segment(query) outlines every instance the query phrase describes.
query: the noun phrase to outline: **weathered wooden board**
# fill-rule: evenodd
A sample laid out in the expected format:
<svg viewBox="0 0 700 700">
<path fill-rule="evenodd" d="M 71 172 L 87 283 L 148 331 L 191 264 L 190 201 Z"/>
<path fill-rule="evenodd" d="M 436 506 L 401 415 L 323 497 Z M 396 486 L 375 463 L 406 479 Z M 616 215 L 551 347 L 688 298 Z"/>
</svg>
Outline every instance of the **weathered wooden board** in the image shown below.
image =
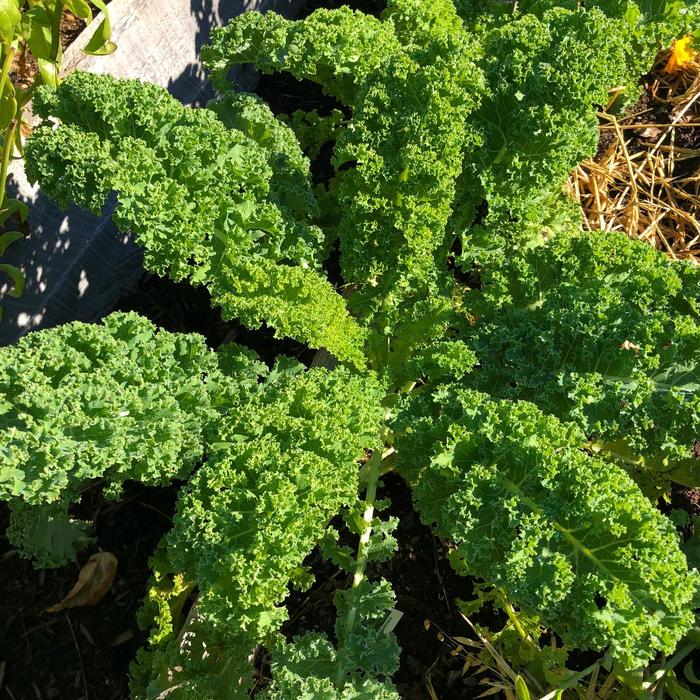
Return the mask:
<svg viewBox="0 0 700 700">
<path fill-rule="evenodd" d="M 38 188 L 28 184 L 21 161 L 12 164 L 10 190 L 16 196 L 30 204 L 29 236 L 11 247 L 1 261 L 22 267 L 27 279 L 25 292 L 20 299 L 4 296 L 0 302 L 5 312 L 0 324 L 0 345 L 14 342 L 22 335 L 34 329 L 53 326 L 74 320 L 93 321 L 109 312 L 126 289 L 134 285 L 142 273 L 141 252 L 130 240 L 130 236 L 119 233 L 110 220 L 109 206 L 100 218 L 74 208 L 62 213 Z M 295 16 L 305 0 L 112 0 L 109 6 L 114 40 L 119 45 L 116 53 L 105 57 L 89 56 L 81 52 L 101 17 L 85 30 L 64 53 L 63 72 L 79 69 L 148 81 L 165 87 L 185 104 L 200 104 L 208 99 L 210 92 L 199 58 L 201 46 L 208 41 L 211 29 L 244 11 L 273 9 L 288 16 Z M 256 78 L 250 70 L 239 75 L 241 85 L 250 89 Z M 0 294 L 8 288 L 0 279 Z"/>
</svg>

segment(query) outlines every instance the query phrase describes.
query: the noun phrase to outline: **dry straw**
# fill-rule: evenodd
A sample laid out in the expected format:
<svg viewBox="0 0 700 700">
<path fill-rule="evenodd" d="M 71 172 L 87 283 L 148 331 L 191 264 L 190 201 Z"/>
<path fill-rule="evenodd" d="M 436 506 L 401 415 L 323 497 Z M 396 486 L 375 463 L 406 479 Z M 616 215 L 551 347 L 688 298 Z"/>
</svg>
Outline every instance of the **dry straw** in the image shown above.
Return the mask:
<svg viewBox="0 0 700 700">
<path fill-rule="evenodd" d="M 585 228 L 591 230 L 624 231 L 631 237 L 646 241 L 675 259 L 690 259 L 700 264 L 700 56 L 697 52 L 679 66 L 675 63 L 678 49 L 663 51 L 658 58 L 637 111 L 618 119 L 609 110 L 610 104 L 600 114 L 601 147 L 595 158 L 582 162 L 570 176 L 568 187 L 573 196 L 581 203 Z M 658 114 L 668 115 L 659 121 Z"/>
</svg>

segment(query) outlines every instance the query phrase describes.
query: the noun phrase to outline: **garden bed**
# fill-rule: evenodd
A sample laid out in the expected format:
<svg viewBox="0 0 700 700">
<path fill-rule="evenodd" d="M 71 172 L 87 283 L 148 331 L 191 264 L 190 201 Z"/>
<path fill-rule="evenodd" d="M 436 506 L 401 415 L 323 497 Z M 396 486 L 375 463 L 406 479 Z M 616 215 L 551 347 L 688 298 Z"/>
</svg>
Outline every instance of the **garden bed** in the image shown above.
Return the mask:
<svg viewBox="0 0 700 700">
<path fill-rule="evenodd" d="M 184 486 L 179 480 L 166 487 L 148 487 L 129 481 L 120 502 L 109 501 L 102 493 L 103 483 L 99 478 L 86 487 L 72 513 L 94 525 L 95 542 L 78 555 L 77 563 L 47 571 L 36 571 L 2 535 L 0 549 L 0 696 L 15 700 L 127 700 L 128 668 L 147 636 L 136 624 L 136 612 L 148 590 L 149 559 L 162 537 L 171 529 L 176 501 Z M 397 473 L 389 473 L 380 481 L 379 498 L 391 500 L 381 519 L 397 518 L 397 550 L 388 561 L 368 564 L 368 579 L 386 578 L 397 596 L 394 608 L 402 614 L 394 630 L 401 649 L 400 666 L 392 678 L 401 699 L 463 699 L 487 696 L 513 698 L 522 678 L 491 648 L 489 640 L 509 623 L 510 604 L 486 604 L 467 617 L 460 609 L 458 600 L 471 601 L 479 590 L 477 579 L 459 577 L 447 560 L 455 545 L 421 522 L 408 485 Z M 697 227 L 697 167 L 700 129 L 689 128 L 671 141 L 671 151 L 664 150 L 658 130 L 664 131 L 691 100 L 687 91 L 697 88 L 695 77 L 681 98 L 655 76 L 647 81 L 647 92 L 628 117 L 602 117 L 600 146 L 596 158 L 580 165 L 571 184 L 584 208 L 589 228 L 635 232 L 632 219 L 641 227 L 639 235 L 675 258 L 698 258 L 692 223 Z M 251 330 L 237 321 L 224 321 L 206 289 L 147 273 L 117 306 L 120 311 L 134 311 L 171 333 L 199 333 L 212 350 L 232 341 L 251 349 L 270 367 L 283 354 L 311 367 L 317 352 L 299 339 L 276 337 L 272 326 Z M 320 631 L 336 642 L 334 595 L 351 587 L 353 577 L 334 564 L 316 546 L 303 563 L 316 576 L 313 585 L 302 593 L 290 586 L 285 604 L 290 618 L 280 629 L 287 642 L 309 631 Z M 277 115 L 290 115 L 296 108 L 330 114 L 333 109 L 349 110 L 311 83 L 282 75 L 263 76 L 256 90 Z M 82 565 L 100 549 L 117 557 L 118 572 L 108 593 L 95 607 L 83 607 L 54 613 L 48 612 L 74 585 Z M 632 165 L 659 152 L 664 158 L 651 169 L 666 168 L 658 189 L 648 189 L 655 207 L 663 195 L 670 203 L 651 234 L 641 198 L 630 200 L 629 179 L 644 178 Z M 673 517 L 683 541 L 694 537 L 693 517 L 700 516 L 700 489 L 675 486 L 658 502 L 659 510 Z M 259 645 L 252 656 L 255 693 L 271 686 L 271 651 Z M 618 681 L 598 664 L 586 697 L 611 698 Z M 575 650 L 568 658 L 567 670 L 582 673 L 583 687 L 588 681 L 587 670 L 599 662 L 599 653 Z M 313 185 L 326 185 L 334 172 L 327 143 L 312 165 Z M 339 249 L 333 249 L 322 273 L 337 288 L 344 286 Z M 535 639 L 523 631 L 521 641 L 557 652 L 562 640 L 551 632 Z M 591 430 L 583 449 L 571 449 L 572 460 L 586 461 L 589 454 L 601 450 Z M 359 0 L 351 6 L 377 16 L 383 7 L 379 2 Z M 504 385 L 504 397 L 516 399 L 522 378 Z M 9 509 L 0 501 L 0 533 L 4 533 L 9 521 Z M 474 267 L 465 271 L 475 291 L 481 283 Z M 345 2 L 308 3 L 306 15 L 318 6 L 339 7 Z M 340 543 L 356 547 L 359 537 L 343 534 Z M 198 605 L 193 591 L 184 607 L 191 612 Z M 625 338 L 624 349 L 635 354 L 641 349 Z M 697 648 L 683 662 L 698 665 Z M 598 593 L 595 601 L 602 611 L 608 601 Z M 685 687 L 697 690 L 687 672 Z M 532 690 L 538 683 L 523 670 Z M 537 443 L 524 437 L 523 450 Z M 683 204 L 671 199 L 683 190 Z M 648 494 L 655 489 L 639 477 Z M 524 652 L 518 663 L 527 668 Z M 600 196 L 605 184 L 605 208 Z M 646 115 L 637 127 L 640 110 Z M 445 464 L 443 453 L 434 462 Z M 631 130 L 634 136 L 617 138 Z M 478 339 L 488 347 L 489 337 Z M 341 528 L 340 518 L 331 523 Z"/>
</svg>

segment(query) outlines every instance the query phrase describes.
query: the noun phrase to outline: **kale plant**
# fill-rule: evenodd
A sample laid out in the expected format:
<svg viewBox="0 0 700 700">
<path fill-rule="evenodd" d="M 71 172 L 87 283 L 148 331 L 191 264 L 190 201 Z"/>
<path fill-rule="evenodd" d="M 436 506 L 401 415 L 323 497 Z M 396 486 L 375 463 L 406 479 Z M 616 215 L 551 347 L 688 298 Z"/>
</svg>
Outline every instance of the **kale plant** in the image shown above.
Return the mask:
<svg viewBox="0 0 700 700">
<path fill-rule="evenodd" d="M 58 565 L 85 542 L 84 527 L 71 520 L 70 507 L 90 479 L 103 478 L 114 497 L 125 478 L 156 484 L 187 476 L 172 527 L 152 559 L 153 582 L 139 619 L 151 636 L 132 669 L 133 698 L 245 698 L 252 683 L 249 657 L 260 643 L 272 653 L 273 680 L 264 697 L 391 698 L 399 649 L 382 620 L 395 601 L 389 583 L 377 578 L 372 564 L 392 556 L 394 521 L 380 516 L 379 475 L 393 468 L 409 482 L 421 518 L 455 545 L 451 558 L 458 573 L 482 578 L 502 597 L 561 636 L 566 647 L 604 651 L 624 669 L 643 668 L 658 652 L 671 653 L 693 623 L 699 575 L 687 563 L 672 525 L 650 499 L 674 482 L 700 486 L 692 442 L 700 437 L 700 273 L 622 235 L 579 231 L 576 208 L 561 193 L 566 172 L 596 149 L 596 109 L 616 87 L 632 100 L 637 79 L 664 43 L 697 24 L 698 7 L 680 2 L 520 2 L 390 0 L 380 18 L 347 9 L 317 10 L 301 21 L 248 12 L 216 32 L 204 55 L 222 94 L 205 109 L 185 109 L 153 85 L 77 73 L 56 89 L 39 90 L 34 110 L 47 120 L 26 144 L 29 172 L 56 201 L 100 209 L 114 189 L 118 197 L 116 223 L 144 247 L 148 269 L 206 286 L 222 314 L 329 351 L 340 366 L 309 369 L 282 357 L 271 370 L 242 347 L 207 350 L 199 338 L 166 334 L 134 316 L 112 315 L 102 324 L 39 332 L 2 356 L 4 455 L 0 492 L 15 513 L 10 535 L 38 563 Z M 289 641 L 280 633 L 289 586 L 305 588 L 314 582 L 304 560 L 316 546 L 353 580 L 336 595 L 335 639 L 313 632 Z M 257 97 L 236 93 L 226 76 L 238 62 L 315 81 L 346 110 L 276 117 Z M 312 191 L 308 158 L 330 139 L 333 147 L 331 182 Z M 328 523 L 339 513 L 359 544 L 351 550 Z M 138 421 L 154 421 L 153 440 L 131 447 Z M 338 245 L 341 276 L 328 273 L 327 256 Z M 156 397 L 165 414 L 144 411 Z M 76 408 L 67 413 L 58 407 L 57 396 Z"/>
</svg>

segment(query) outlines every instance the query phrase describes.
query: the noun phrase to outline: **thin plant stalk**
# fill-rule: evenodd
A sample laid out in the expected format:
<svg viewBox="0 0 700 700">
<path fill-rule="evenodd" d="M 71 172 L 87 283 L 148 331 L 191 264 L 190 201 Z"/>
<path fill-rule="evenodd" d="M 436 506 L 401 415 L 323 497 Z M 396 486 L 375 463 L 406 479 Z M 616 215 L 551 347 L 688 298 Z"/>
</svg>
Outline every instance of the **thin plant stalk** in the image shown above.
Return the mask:
<svg viewBox="0 0 700 700">
<path fill-rule="evenodd" d="M 14 149 L 15 137 L 15 133 L 20 120 L 16 114 L 6 131 L 0 158 L 0 212 L 4 205 L 6 197 L 6 183 L 10 159 Z"/>
<path fill-rule="evenodd" d="M 367 563 L 366 550 L 372 534 L 376 495 L 382 460 L 382 451 L 379 449 L 374 451 L 368 463 L 368 470 L 365 500 L 365 508 L 363 516 L 364 527 L 360 537 L 357 555 L 357 560 L 353 577 L 353 587 L 357 587 L 364 580 Z M 354 605 L 347 613 L 345 628 L 345 637 L 349 636 L 353 630 L 357 615 L 357 609 Z M 343 666 L 339 665 L 336 676 L 336 686 L 342 688 L 346 670 Z"/>
<path fill-rule="evenodd" d="M 0 75 L 0 97 L 4 92 L 5 85 L 9 77 L 9 74 L 15 52 L 10 42 L 3 43 L 3 48 L 5 52 L 5 59 L 2 66 L 2 71 Z"/>
</svg>

